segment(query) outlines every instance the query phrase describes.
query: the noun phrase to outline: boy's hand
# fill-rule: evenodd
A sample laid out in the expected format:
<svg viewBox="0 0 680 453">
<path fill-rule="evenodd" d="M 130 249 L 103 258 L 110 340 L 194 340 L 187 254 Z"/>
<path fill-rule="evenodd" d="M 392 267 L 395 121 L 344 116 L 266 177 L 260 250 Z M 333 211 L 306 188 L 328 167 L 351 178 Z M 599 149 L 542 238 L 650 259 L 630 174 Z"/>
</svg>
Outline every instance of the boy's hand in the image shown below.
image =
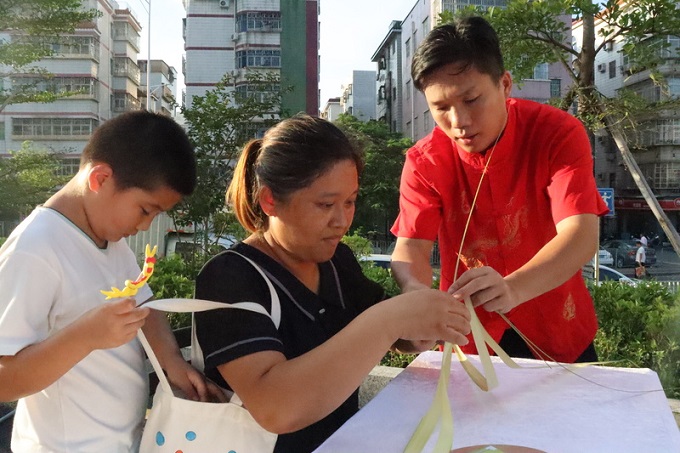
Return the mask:
<svg viewBox="0 0 680 453">
<path fill-rule="evenodd" d="M 138 329 L 143 326 L 146 318 L 150 314 L 150 309 L 145 307 L 137 307 L 134 299 L 130 298 L 106 303 L 87 312 L 76 321 L 83 331 L 83 338 L 87 341 L 92 350 L 114 348 L 130 342 L 136 336 Z"/>
<path fill-rule="evenodd" d="M 178 387 L 187 399 L 205 402 L 227 402 L 228 400 L 223 391 L 215 384 L 209 380 L 201 373 L 183 359 L 178 356 L 178 360 L 173 360 L 165 366 L 169 382 L 174 386 Z"/>
</svg>

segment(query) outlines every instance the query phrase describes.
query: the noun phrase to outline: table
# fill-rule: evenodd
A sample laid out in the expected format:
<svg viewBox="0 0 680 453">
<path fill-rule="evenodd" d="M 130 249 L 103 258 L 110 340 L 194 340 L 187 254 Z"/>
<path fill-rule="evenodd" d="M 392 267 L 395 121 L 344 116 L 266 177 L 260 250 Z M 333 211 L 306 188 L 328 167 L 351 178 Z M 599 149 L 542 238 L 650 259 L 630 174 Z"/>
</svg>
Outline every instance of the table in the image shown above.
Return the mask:
<svg viewBox="0 0 680 453">
<path fill-rule="evenodd" d="M 502 444 L 529 447 L 552 453 L 609 453 L 680 452 L 680 434 L 656 373 L 649 369 L 618 368 L 599 366 L 582 367 L 573 373 L 561 367 L 510 369 L 496 357 L 492 357 L 500 385 L 488 393 L 478 389 L 453 357 L 448 391 L 454 418 L 454 448 L 476 445 Z M 421 354 L 374 398 L 317 449 L 315 453 L 401 453 L 423 415 L 427 412 L 434 396 L 442 357 L 442 352 L 428 351 Z M 520 365 L 533 366 L 545 363 L 537 360 L 515 359 Z M 435 444 L 437 429 L 423 451 L 429 452 Z M 470 361 L 481 369 L 478 356 L 468 356 Z"/>
</svg>

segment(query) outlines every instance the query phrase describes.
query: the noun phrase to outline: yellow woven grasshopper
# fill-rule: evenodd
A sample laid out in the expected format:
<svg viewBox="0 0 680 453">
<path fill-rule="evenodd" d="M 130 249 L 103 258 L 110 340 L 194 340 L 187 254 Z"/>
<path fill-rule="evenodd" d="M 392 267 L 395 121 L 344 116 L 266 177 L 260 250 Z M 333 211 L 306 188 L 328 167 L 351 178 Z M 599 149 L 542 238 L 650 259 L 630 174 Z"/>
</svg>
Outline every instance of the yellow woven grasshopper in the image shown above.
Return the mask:
<svg viewBox="0 0 680 453">
<path fill-rule="evenodd" d="M 156 261 L 155 255 L 157 250 L 157 245 L 152 250 L 147 243 L 145 251 L 145 259 L 141 273 L 134 281 L 128 280 L 125 281 L 123 289 L 112 287 L 110 291 L 103 290 L 99 291 L 106 296 L 106 299 L 131 297 L 137 294 L 138 289 L 146 283 L 153 273 Z"/>
</svg>

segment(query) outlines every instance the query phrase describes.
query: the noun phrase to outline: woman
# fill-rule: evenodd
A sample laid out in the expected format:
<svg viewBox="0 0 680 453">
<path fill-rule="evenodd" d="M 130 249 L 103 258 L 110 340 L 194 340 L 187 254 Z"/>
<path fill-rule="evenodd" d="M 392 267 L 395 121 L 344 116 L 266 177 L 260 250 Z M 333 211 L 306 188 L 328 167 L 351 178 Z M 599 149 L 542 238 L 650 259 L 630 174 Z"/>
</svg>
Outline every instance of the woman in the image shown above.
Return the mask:
<svg viewBox="0 0 680 453">
<path fill-rule="evenodd" d="M 281 122 L 267 132 L 263 139 L 250 142 L 240 156 L 227 196 L 241 224 L 253 234 L 233 248 L 258 264 L 274 283 L 281 305 L 281 322 L 278 330 L 264 314 L 241 310 L 223 310 L 196 314 L 198 338 L 204 354 L 206 374 L 217 382 L 234 390 L 261 426 L 279 435 L 275 452 L 311 452 L 358 410 L 358 386 L 391 346 L 403 352 L 415 352 L 431 348 L 437 339 L 465 345 L 469 326 L 469 316 L 463 305 L 448 294 L 435 290 L 423 290 L 381 301 L 384 295 L 381 287 L 363 276 L 359 265 L 349 248 L 339 242 L 350 226 L 359 189 L 359 175 L 363 167 L 362 157 L 337 127 L 322 119 L 300 115 Z M 241 256 L 224 252 L 207 263 L 197 278 L 196 297 L 231 303 L 246 301 L 257 302 L 271 313 L 270 293 L 261 276 Z"/>
</svg>

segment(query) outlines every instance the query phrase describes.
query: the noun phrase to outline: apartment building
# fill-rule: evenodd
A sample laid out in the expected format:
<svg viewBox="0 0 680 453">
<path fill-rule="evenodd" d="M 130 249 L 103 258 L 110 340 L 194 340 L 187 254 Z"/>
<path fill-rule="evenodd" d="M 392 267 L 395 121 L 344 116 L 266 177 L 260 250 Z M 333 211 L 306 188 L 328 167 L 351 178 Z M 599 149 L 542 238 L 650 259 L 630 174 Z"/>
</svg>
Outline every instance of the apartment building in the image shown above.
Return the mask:
<svg viewBox="0 0 680 453">
<path fill-rule="evenodd" d="M 376 110 L 377 94 L 375 89 L 376 79 L 376 71 L 353 70 L 351 81 L 342 87 L 342 94 L 340 98 L 340 103 L 343 112 L 351 115 L 364 122 L 376 119 Z"/>
<path fill-rule="evenodd" d="M 644 177 L 657 198 L 660 205 L 676 228 L 680 227 L 680 112 L 676 109 L 657 112 L 639 119 L 638 134 L 629 134 L 628 144 Z M 680 99 L 680 36 L 666 36 L 656 41 L 652 51 L 658 52 L 663 62 L 658 70 L 665 80 L 665 86 L 653 82 L 649 68 L 634 72 L 624 51 L 622 39 L 605 44 L 595 59 L 595 87 L 606 97 L 617 97 L 621 90 L 631 90 L 646 100 L 653 103 L 673 98 Z M 594 154 L 595 162 L 595 175 L 598 187 L 614 188 L 615 216 L 606 221 L 604 233 L 616 236 L 636 235 L 641 232 L 661 234 L 661 229 L 625 165 L 615 144 L 604 130 L 596 134 Z M 582 22 L 576 21 L 573 25 L 574 46 L 580 50 Z M 598 30 L 605 24 L 596 19 L 596 48 L 603 44 Z M 667 46 L 659 46 L 662 41 Z"/>
<path fill-rule="evenodd" d="M 321 111 L 320 117 L 329 121 L 333 122 L 338 118 L 340 114 L 344 113 L 342 108 L 341 101 L 341 97 L 335 97 L 333 98 L 329 98 L 324 107 Z"/>
<path fill-rule="evenodd" d="M 303 111 L 316 116 L 319 110 L 318 80 L 319 76 L 318 51 L 319 47 L 318 18 L 318 0 L 183 0 L 187 12 L 184 27 L 186 58 L 184 70 L 186 90 L 185 106 L 191 107 L 193 98 L 213 89 L 226 73 L 235 77 L 234 87 L 246 93 L 255 92 L 255 88 L 250 88 L 245 78 L 246 71 L 274 71 L 280 74 L 282 87 L 292 87 L 292 91 L 283 95 L 282 108 L 291 113 Z"/>
<path fill-rule="evenodd" d="M 176 115 L 176 97 L 177 89 L 176 85 L 177 77 L 177 72 L 175 68 L 168 65 L 165 61 L 151 59 L 151 66 L 147 68 L 147 60 L 138 60 L 137 64 L 141 73 L 141 81 L 139 86 L 138 97 L 141 108 L 166 115 L 174 118 Z M 147 89 L 147 69 L 150 88 L 151 90 Z M 147 92 L 151 93 L 147 97 Z"/>
<path fill-rule="evenodd" d="M 483 7 L 505 7 L 505 0 L 418 0 L 401 24 L 401 46 L 403 55 L 400 66 L 400 73 L 395 80 L 402 80 L 401 84 L 403 92 L 401 104 L 401 132 L 416 141 L 430 133 L 434 125 L 432 117 L 423 94 L 413 87 L 411 76 L 411 61 L 413 54 L 422 40 L 436 24 L 440 13 L 444 11 L 456 11 L 472 5 Z M 560 64 L 543 64 L 536 67 L 532 78 L 514 84 L 511 96 L 545 103 L 552 97 L 562 96 L 568 88 L 565 82 L 569 78 L 566 69 Z M 571 22 L 570 17 L 566 16 L 561 18 L 567 25 Z"/>
<path fill-rule="evenodd" d="M 377 119 L 386 123 L 392 132 L 402 132 L 403 123 L 402 118 L 402 90 L 403 86 L 402 63 L 401 21 L 394 20 L 389 24 L 388 32 L 370 60 L 377 63 L 377 100 L 376 113 Z"/>
<path fill-rule="evenodd" d="M 82 0 L 83 8 L 97 8 L 102 14 L 92 23 L 83 24 L 70 36 L 61 36 L 52 43 L 54 55 L 35 64 L 52 73 L 54 77 L 48 80 L 37 80 L 33 74 L 16 74 L 8 81 L 9 85 L 35 83 L 41 89 L 58 93 L 68 92 L 76 94 L 50 103 L 9 104 L 0 114 L 0 156 L 7 156 L 10 151 L 20 149 L 22 142 L 31 140 L 36 148 L 47 149 L 65 153 L 64 170 L 66 174 L 75 173 L 78 167 L 79 155 L 94 129 L 102 122 L 124 111 L 139 108 L 138 93 L 140 73 L 137 63 L 141 27 L 140 22 L 131 9 L 112 0 Z M 11 33 L 4 32 L 1 37 L 5 39 L 12 39 Z"/>
</svg>

